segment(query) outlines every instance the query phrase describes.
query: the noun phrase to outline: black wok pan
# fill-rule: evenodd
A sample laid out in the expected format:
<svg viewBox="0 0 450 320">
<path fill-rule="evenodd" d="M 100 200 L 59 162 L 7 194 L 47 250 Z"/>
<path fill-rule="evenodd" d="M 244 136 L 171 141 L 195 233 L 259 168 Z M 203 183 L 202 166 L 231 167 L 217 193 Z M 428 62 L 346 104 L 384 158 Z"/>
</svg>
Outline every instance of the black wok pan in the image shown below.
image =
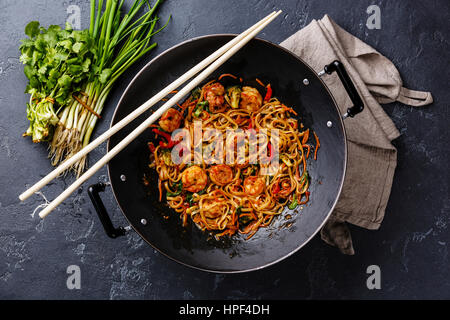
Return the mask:
<svg viewBox="0 0 450 320">
<path fill-rule="evenodd" d="M 117 202 L 130 225 L 142 238 L 164 255 L 188 266 L 208 271 L 229 273 L 256 270 L 275 263 L 295 253 L 315 235 L 330 215 L 338 199 L 345 175 L 347 156 L 346 138 L 342 117 L 332 96 L 320 77 L 305 63 L 293 54 L 279 46 L 263 40 L 254 39 L 243 48 L 206 80 L 215 79 L 222 73 L 231 73 L 250 81 L 258 78 L 271 85 L 275 96 L 298 112 L 300 121 L 307 127 L 315 131 L 319 137 L 321 145 L 316 162 L 310 157 L 308 171 L 311 177 L 310 202 L 293 212 L 287 208 L 268 228 L 261 228 L 249 241 L 240 235 L 217 242 L 209 234 L 199 231 L 192 222 L 187 228 L 183 228 L 178 215 L 164 203 L 158 202 L 158 192 L 156 186 L 156 174 L 148 170 L 149 154 L 147 143 L 153 139 L 150 130 L 136 139 L 111 161 L 108 166 L 109 179 Z M 120 99 L 112 120 L 113 125 L 211 53 L 230 40 L 233 35 L 212 35 L 189 40 L 166 51 L 147 64 L 134 78 Z M 105 189 L 104 183 L 89 187 L 89 194 L 108 235 L 114 238 L 124 234 L 127 228 L 113 226 L 97 193 Z M 363 108 L 361 99 L 340 63 L 336 61 L 324 68 L 325 73 L 337 72 L 355 105 L 347 111 L 351 117 Z M 148 116 L 148 112 L 123 129 L 108 141 L 108 151 L 117 144 Z M 143 184 L 144 173 L 148 175 L 151 182 L 149 187 Z"/>
</svg>

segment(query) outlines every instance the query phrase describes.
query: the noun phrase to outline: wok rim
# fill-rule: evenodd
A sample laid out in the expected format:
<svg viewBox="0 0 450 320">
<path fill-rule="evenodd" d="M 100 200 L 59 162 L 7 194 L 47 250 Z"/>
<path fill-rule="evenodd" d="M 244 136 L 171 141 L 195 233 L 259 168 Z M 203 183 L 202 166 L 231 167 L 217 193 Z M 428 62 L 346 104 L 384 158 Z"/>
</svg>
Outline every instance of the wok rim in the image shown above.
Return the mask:
<svg viewBox="0 0 450 320">
<path fill-rule="evenodd" d="M 322 84 L 331 98 L 336 111 L 338 115 L 340 125 L 342 129 L 344 144 L 344 163 L 341 182 L 339 186 L 337 196 L 326 217 L 311 235 L 300 245 L 285 255 L 275 260 L 260 266 L 256 267 L 239 270 L 214 270 L 195 266 L 179 260 L 164 252 L 155 246 L 138 231 L 128 218 L 125 212 L 117 198 L 113 183 L 111 181 L 111 169 L 108 161 L 107 167 L 108 177 L 114 198 L 123 215 L 128 223 L 141 238 L 155 250 L 171 260 L 190 268 L 206 272 L 218 274 L 232 274 L 243 273 L 260 270 L 278 263 L 286 259 L 294 254 L 313 239 L 329 219 L 340 197 L 342 190 L 346 174 L 348 159 L 348 151 L 347 138 L 344 120 L 334 97 L 326 84 L 312 67 L 297 55 L 278 44 L 262 39 L 256 37 L 249 41 L 261 41 L 271 46 L 273 46 L 287 53 L 305 65 Z M 110 121 L 109 129 L 112 127 L 118 110 L 125 96 L 140 76 L 149 67 L 164 55 L 188 43 L 203 39 L 219 37 L 235 37 L 239 34 L 225 33 L 219 34 L 212 34 L 195 37 L 181 42 L 165 50 L 152 59 L 142 67 L 129 83 L 123 92 L 116 106 Z M 110 149 L 110 139 L 108 139 L 106 149 L 108 153 Z"/>
</svg>

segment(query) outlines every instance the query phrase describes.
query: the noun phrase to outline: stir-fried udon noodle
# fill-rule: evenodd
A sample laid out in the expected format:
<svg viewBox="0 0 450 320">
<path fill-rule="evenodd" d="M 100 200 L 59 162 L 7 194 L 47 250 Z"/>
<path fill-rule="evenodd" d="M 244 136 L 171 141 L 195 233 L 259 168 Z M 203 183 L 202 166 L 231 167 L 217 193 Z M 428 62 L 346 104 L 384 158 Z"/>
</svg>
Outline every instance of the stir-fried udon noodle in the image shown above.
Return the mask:
<svg viewBox="0 0 450 320">
<path fill-rule="evenodd" d="M 320 143 L 316 134 L 303 126 L 294 116 L 298 116 L 296 112 L 273 96 L 270 84 L 264 85 L 258 78 L 254 87 L 242 84 L 242 79 L 230 74 L 224 74 L 216 80 L 211 81 L 194 90 L 184 103 L 166 111 L 152 130 L 159 141 L 155 144 L 150 142 L 150 168 L 156 169 L 158 175 L 159 201 L 163 201 L 163 196 L 169 206 L 179 214 L 183 225 L 188 225 L 191 220 L 202 230 L 212 231 L 217 239 L 227 235 L 231 236 L 237 233 L 245 234 L 247 239 L 251 238 L 260 228 L 269 226 L 274 218 L 281 213 L 286 206 L 291 210 L 308 202 L 310 178 L 307 169 L 307 160 L 310 156 L 316 158 Z M 269 165 L 239 158 L 237 150 L 233 163 L 206 163 L 205 160 L 194 156 L 195 142 L 183 158 L 191 160 L 176 164 L 172 158 L 172 150 L 179 142 L 172 139 L 172 132 L 180 128 L 186 129 L 194 142 L 194 125 L 195 121 L 201 121 L 203 133 L 209 128 L 219 130 L 225 138 L 227 129 L 253 130 L 258 136 L 261 131 L 267 133 L 265 148 L 259 148 L 256 154 L 264 154 L 268 160 L 274 155 L 271 132 L 277 128 L 278 168 L 269 174 L 261 172 Z M 250 142 L 244 139 L 245 156 L 250 156 Z M 207 150 L 210 145 L 208 139 L 202 139 L 202 150 Z M 230 86 L 223 85 L 231 80 L 237 83 Z M 229 142 L 223 144 L 224 153 Z M 231 143 L 237 143 L 236 137 Z"/>
</svg>

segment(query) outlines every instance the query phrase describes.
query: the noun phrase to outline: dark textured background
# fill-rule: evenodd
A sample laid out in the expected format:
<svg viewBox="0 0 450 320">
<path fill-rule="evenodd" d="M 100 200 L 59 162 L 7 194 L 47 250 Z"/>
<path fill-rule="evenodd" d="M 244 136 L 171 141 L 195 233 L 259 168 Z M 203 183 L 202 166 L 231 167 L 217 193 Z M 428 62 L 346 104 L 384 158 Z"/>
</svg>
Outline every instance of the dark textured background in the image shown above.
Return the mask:
<svg viewBox="0 0 450 320">
<path fill-rule="evenodd" d="M 85 187 L 71 197 L 45 220 L 30 217 L 33 209 L 43 201 L 38 195 L 19 204 L 18 195 L 51 170 L 45 144 L 35 144 L 20 136 L 28 127 L 24 109 L 28 98 L 23 92 L 26 82 L 19 56 L 18 48 L 26 22 L 38 19 L 43 25 L 64 24 L 68 15 L 65 9 L 72 4 L 80 5 L 82 12 L 82 28 L 88 27 L 89 1 L 29 0 L 0 0 L 0 298 L 17 299 L 43 298 L 82 299 L 269 299 L 368 298 L 381 299 L 404 298 L 450 298 L 449 237 L 450 204 L 449 197 L 449 70 L 450 52 L 449 37 L 450 5 L 447 0 L 423 1 L 289 1 L 270 1 L 174 0 L 165 2 L 159 13 L 164 20 L 172 13 L 173 18 L 166 30 L 155 38 L 159 47 L 127 72 L 110 96 L 96 135 L 107 129 L 115 106 L 126 86 L 139 69 L 155 55 L 184 40 L 197 36 L 215 33 L 238 33 L 274 9 L 283 9 L 283 14 L 262 33 L 259 37 L 278 43 L 311 21 L 328 14 L 345 29 L 369 44 L 393 61 L 400 71 L 407 88 L 431 91 L 435 100 L 433 105 L 417 109 L 395 103 L 384 106 L 402 134 L 394 143 L 398 148 L 398 165 L 385 219 L 379 231 L 370 231 L 351 226 L 356 256 L 345 256 L 326 244 L 317 236 L 300 251 L 284 261 L 261 271 L 234 275 L 209 274 L 179 265 L 153 250 L 134 231 L 114 241 L 106 236 L 87 196 Z M 374 264 L 381 266 L 382 290 L 368 290 L 366 286 L 366 268 Z M 73 263 L 81 267 L 81 290 L 68 290 L 66 286 L 66 268 Z M 366 27 L 367 7 L 376 3 L 381 9 L 381 30 L 370 30 Z M 116 224 L 126 223 L 109 191 L 102 196 Z M 56 181 L 42 191 L 51 200 L 72 181 L 71 176 Z M 106 146 L 102 146 L 90 155 L 91 164 L 104 155 Z M 88 182 L 107 181 L 106 167 Z"/>
</svg>

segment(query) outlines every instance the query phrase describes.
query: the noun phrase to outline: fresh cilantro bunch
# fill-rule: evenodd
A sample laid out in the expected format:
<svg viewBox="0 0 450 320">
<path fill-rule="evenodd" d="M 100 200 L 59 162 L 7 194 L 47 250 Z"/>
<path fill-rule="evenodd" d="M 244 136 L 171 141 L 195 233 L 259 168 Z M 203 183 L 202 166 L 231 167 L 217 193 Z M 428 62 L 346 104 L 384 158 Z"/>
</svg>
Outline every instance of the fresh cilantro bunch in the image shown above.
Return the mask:
<svg viewBox="0 0 450 320">
<path fill-rule="evenodd" d="M 165 28 L 170 20 L 170 16 L 165 25 L 158 29 L 155 28 L 159 19 L 156 12 L 163 0 L 156 0 L 152 6 L 149 0 L 134 0 L 124 9 L 125 0 L 90 0 L 90 28 L 80 31 L 74 30 L 68 23 L 64 29 L 54 25 L 47 28 L 40 27 L 39 22 L 33 21 L 26 26 L 25 33 L 29 38 L 22 40 L 20 59 L 24 65 L 24 71 L 29 81 L 25 91 L 31 95 L 27 108 L 27 117 L 31 123 L 24 136 L 32 136 L 34 143 L 45 140 L 49 141 L 49 157 L 55 166 L 74 155 L 88 144 L 97 122 L 101 117 L 101 113 L 114 84 L 128 68 L 156 47 L 157 43 L 152 41 L 153 36 Z M 86 164 L 85 156 L 71 167 L 79 175 L 83 172 Z"/>
<path fill-rule="evenodd" d="M 33 142 L 38 142 L 51 136 L 51 128 L 58 123 L 58 111 L 54 108 L 61 108 L 71 101 L 73 93 L 81 90 L 82 83 L 91 76 L 91 64 L 95 57 L 96 52 L 94 40 L 90 37 L 89 30 L 73 30 L 70 24 L 66 24 L 65 30 L 55 25 L 51 25 L 46 29 L 40 26 L 38 21 L 32 21 L 25 27 L 25 34 L 30 38 L 22 39 L 20 49 L 20 61 L 25 65 L 24 72 L 29 81 L 25 92 L 31 94 L 30 100 L 27 106 L 27 117 L 31 123 L 24 136 L 32 136 Z"/>
</svg>

